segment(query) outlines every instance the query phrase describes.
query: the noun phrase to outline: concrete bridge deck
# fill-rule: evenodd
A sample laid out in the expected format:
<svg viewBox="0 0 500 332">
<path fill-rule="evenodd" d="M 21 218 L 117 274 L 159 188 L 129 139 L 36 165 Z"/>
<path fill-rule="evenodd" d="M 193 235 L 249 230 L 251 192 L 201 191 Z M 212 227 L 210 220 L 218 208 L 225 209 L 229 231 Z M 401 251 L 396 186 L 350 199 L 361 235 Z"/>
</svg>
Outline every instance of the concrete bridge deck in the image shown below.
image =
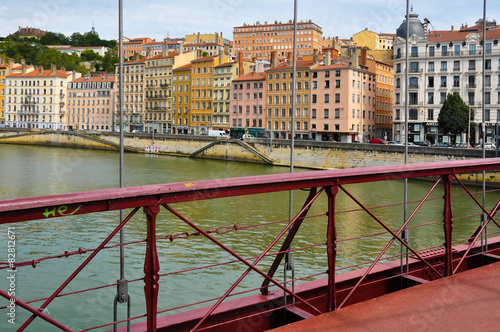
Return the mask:
<svg viewBox="0 0 500 332">
<path fill-rule="evenodd" d="M 385 295 L 381 297 L 352 305 L 333 312 L 307 319 L 272 330 L 274 332 L 353 331 L 498 331 L 500 319 L 500 262 L 499 262 L 413 287 Z"/>
</svg>

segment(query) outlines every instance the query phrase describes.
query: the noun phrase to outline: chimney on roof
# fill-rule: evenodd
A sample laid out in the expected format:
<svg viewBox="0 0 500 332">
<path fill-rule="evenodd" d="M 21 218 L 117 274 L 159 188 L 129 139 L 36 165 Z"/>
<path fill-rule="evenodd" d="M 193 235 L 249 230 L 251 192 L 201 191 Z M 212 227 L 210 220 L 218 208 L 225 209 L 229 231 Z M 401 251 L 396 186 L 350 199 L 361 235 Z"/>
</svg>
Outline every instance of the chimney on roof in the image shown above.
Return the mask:
<svg viewBox="0 0 500 332">
<path fill-rule="evenodd" d="M 362 48 L 361 51 L 361 57 L 360 61 L 361 65 L 367 66 L 367 50 L 366 48 Z"/>
<path fill-rule="evenodd" d="M 26 62 L 25 64 L 25 59 L 23 59 L 21 60 L 22 70 L 22 75 L 25 75 L 27 73 Z"/>
<path fill-rule="evenodd" d="M 197 59 L 202 57 L 202 51 L 199 47 L 196 51 L 196 57 Z"/>
<path fill-rule="evenodd" d="M 146 53 L 146 58 L 148 59 L 152 57 L 153 55 L 153 49 L 152 47 L 148 47 Z"/>
<path fill-rule="evenodd" d="M 198 32 L 197 37 L 197 43 L 200 43 L 200 32 Z"/>
<path fill-rule="evenodd" d="M 56 71 L 56 69 L 57 69 L 55 64 L 51 64 L 51 69 L 50 73 L 51 75 L 55 75 Z"/>
<path fill-rule="evenodd" d="M 74 71 L 72 71 L 72 77 L 71 81 L 72 81 L 76 80 L 76 72 Z"/>
<path fill-rule="evenodd" d="M 183 54 L 184 52 L 183 45 L 181 42 L 179 45 L 179 55 Z"/>
<path fill-rule="evenodd" d="M 276 67 L 277 63 L 277 51 L 273 51 L 272 53 L 271 51 L 271 68 L 272 68 Z"/>
<path fill-rule="evenodd" d="M 39 67 L 39 75 L 43 75 L 44 68 L 41 64 Z"/>
<path fill-rule="evenodd" d="M 454 30 L 454 26 L 451 26 L 451 32 L 455 31 Z"/>
<path fill-rule="evenodd" d="M 355 47 L 354 47 L 350 49 L 351 51 L 350 57 L 349 61 L 351 62 L 351 67 L 355 68 L 359 68 L 359 60 L 358 49 Z"/>
<path fill-rule="evenodd" d="M 313 65 L 317 65 L 319 62 L 319 60 L 318 49 L 314 49 L 313 52 Z"/>
<path fill-rule="evenodd" d="M 330 66 L 331 64 L 331 59 L 332 61 L 331 54 L 330 50 L 326 50 L 324 60 L 324 65 L 326 66 Z"/>
<path fill-rule="evenodd" d="M 10 58 L 8 60 L 8 73 L 9 75 L 12 74 L 14 62 L 14 59 Z"/>
<path fill-rule="evenodd" d="M 288 52 L 287 55 L 287 64 L 288 66 L 292 66 L 293 64 L 293 54 L 292 52 Z"/>
<path fill-rule="evenodd" d="M 167 42 L 165 42 L 162 46 L 162 56 L 164 57 L 168 55 Z"/>
<path fill-rule="evenodd" d="M 244 72 L 243 74 L 244 69 L 243 64 L 243 54 L 244 53 L 240 52 L 238 54 L 238 63 L 239 73 L 239 77 L 243 76 Z"/>
</svg>

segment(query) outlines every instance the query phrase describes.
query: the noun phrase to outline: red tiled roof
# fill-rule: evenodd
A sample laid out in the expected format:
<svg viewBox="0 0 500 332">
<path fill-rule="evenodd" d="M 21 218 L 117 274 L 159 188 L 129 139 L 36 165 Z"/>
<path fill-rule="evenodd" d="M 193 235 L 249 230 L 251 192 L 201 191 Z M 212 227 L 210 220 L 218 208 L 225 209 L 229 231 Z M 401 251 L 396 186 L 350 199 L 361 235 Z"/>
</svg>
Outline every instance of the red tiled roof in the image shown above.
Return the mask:
<svg viewBox="0 0 500 332">
<path fill-rule="evenodd" d="M 252 81 L 265 80 L 266 76 L 267 75 L 263 72 L 259 73 L 252 72 L 250 73 L 245 75 L 238 78 L 233 79 L 233 82 L 244 81 Z"/>
<path fill-rule="evenodd" d="M 279 63 L 276 67 L 266 70 L 266 72 L 272 71 L 283 70 L 289 70 L 293 69 L 293 66 L 289 66 L 286 61 L 282 61 L 284 62 Z M 313 61 L 297 61 L 296 67 L 297 69 L 302 68 L 311 68 L 313 65 Z"/>
<path fill-rule="evenodd" d="M 477 27 L 469 27 L 471 28 L 466 28 L 459 30 L 450 31 L 450 30 L 437 31 L 433 31 L 430 33 L 428 38 L 429 42 L 446 42 L 461 41 L 465 41 L 467 36 L 472 33 L 476 33 L 480 35 L 483 33 L 479 31 L 478 32 Z M 495 30 L 486 30 L 486 39 L 500 39 L 500 28 Z"/>
<path fill-rule="evenodd" d="M 109 78 L 107 76 L 97 76 L 95 77 L 91 77 L 88 79 L 84 78 L 86 77 L 81 77 L 71 82 L 72 83 L 79 83 L 92 82 L 90 83 L 97 82 L 115 82 L 116 78 L 114 76 Z"/>
<path fill-rule="evenodd" d="M 215 68 L 223 67 L 227 67 L 231 66 L 235 64 L 237 64 L 237 62 L 236 61 L 225 63 L 215 66 Z"/>
<path fill-rule="evenodd" d="M 54 74 L 51 74 L 51 70 L 43 70 L 42 74 L 41 75 L 39 70 L 34 70 L 34 71 L 24 74 L 13 74 L 8 76 L 15 77 L 59 77 L 66 78 L 72 75 L 72 72 L 66 71 L 56 70 Z"/>
<path fill-rule="evenodd" d="M 218 55 L 211 55 L 213 56 L 208 56 L 199 58 L 191 61 L 191 63 L 196 62 L 200 62 L 205 61 L 212 60 L 218 57 Z"/>
<path fill-rule="evenodd" d="M 188 64 L 181 66 L 173 70 L 173 71 L 182 70 L 188 69 L 191 68 L 191 63 L 188 63 Z"/>
</svg>

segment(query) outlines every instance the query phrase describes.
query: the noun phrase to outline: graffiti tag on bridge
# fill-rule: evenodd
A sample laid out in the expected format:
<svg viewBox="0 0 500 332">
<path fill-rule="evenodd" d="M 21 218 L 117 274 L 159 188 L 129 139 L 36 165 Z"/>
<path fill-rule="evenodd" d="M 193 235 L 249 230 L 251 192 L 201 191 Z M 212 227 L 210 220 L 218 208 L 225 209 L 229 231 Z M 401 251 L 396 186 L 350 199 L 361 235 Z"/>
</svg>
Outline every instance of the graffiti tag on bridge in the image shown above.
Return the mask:
<svg viewBox="0 0 500 332">
<path fill-rule="evenodd" d="M 83 206 L 83 205 L 78 206 L 76 209 L 71 212 L 68 212 L 68 208 L 66 205 L 62 205 L 62 206 L 50 208 L 46 208 L 44 213 L 42 214 L 47 218 L 51 217 L 64 216 L 70 216 L 78 212 Z"/>
</svg>

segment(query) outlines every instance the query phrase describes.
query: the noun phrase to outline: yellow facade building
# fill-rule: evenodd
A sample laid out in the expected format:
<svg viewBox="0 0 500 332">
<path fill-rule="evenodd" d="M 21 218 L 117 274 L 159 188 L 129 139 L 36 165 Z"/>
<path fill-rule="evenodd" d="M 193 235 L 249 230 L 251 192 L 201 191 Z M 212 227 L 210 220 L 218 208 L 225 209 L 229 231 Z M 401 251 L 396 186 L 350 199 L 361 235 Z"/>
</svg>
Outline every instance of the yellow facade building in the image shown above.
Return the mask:
<svg viewBox="0 0 500 332">
<path fill-rule="evenodd" d="M 359 46 L 368 48 L 370 50 L 392 50 L 394 40 L 396 35 L 387 33 L 376 33 L 371 31 L 366 28 L 366 29 L 359 32 L 353 35 L 353 40 L 355 44 Z"/>
<path fill-rule="evenodd" d="M 212 128 L 213 122 L 213 94 L 214 88 L 213 84 L 214 78 L 214 67 L 227 62 L 227 58 L 223 54 L 218 56 L 210 56 L 204 57 L 191 61 L 192 68 L 191 79 L 191 121 L 190 134 L 206 134 Z"/>
<path fill-rule="evenodd" d="M 191 125 L 190 108 L 191 82 L 191 63 L 188 63 L 173 70 L 172 87 L 173 92 L 172 95 L 172 134 L 188 134 Z"/>
</svg>

